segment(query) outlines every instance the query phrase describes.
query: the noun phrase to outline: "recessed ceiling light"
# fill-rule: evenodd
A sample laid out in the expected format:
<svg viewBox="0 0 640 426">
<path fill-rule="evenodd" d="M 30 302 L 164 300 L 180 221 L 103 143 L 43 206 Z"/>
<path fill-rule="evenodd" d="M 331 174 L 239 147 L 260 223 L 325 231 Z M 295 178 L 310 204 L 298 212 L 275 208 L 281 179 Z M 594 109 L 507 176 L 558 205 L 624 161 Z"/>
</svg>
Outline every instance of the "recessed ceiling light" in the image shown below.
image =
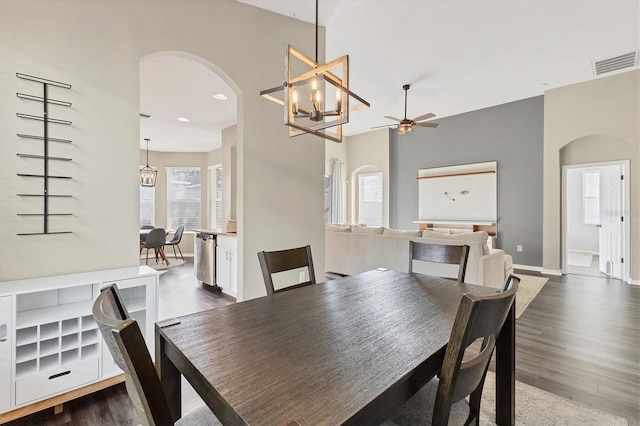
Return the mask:
<svg viewBox="0 0 640 426">
<path fill-rule="evenodd" d="M 218 100 L 227 100 L 228 98 L 227 96 L 221 93 L 218 93 L 213 96 L 213 97 Z"/>
<path fill-rule="evenodd" d="M 184 117 L 180 117 L 176 120 L 183 122 L 189 122 L 189 119 Z"/>
</svg>

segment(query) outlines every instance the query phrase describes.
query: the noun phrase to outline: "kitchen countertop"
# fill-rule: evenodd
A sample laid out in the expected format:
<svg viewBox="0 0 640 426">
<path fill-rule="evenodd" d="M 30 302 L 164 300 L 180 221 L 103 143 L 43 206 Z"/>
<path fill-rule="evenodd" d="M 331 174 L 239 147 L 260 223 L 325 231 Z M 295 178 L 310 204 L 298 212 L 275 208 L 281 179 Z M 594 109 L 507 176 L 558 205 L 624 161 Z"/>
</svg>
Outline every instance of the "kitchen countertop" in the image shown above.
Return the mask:
<svg viewBox="0 0 640 426">
<path fill-rule="evenodd" d="M 217 235 L 221 235 L 233 237 L 237 237 L 237 233 L 233 232 L 224 232 L 215 230 L 205 229 L 193 229 L 190 231 L 203 234 Z"/>
</svg>

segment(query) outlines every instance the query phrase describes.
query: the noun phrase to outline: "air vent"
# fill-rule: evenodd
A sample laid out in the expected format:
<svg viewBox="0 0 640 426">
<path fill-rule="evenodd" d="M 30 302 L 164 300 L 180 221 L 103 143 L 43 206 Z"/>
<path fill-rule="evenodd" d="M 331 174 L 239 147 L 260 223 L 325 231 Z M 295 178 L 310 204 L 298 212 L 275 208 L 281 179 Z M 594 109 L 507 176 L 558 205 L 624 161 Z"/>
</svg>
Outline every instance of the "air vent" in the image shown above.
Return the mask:
<svg viewBox="0 0 640 426">
<path fill-rule="evenodd" d="M 593 71 L 596 76 L 611 72 L 633 67 L 638 65 L 638 51 L 636 51 L 604 59 L 597 61 L 593 61 Z"/>
<path fill-rule="evenodd" d="M 153 116 L 148 114 L 140 113 L 140 117 L 148 120 L 152 118 Z"/>
</svg>

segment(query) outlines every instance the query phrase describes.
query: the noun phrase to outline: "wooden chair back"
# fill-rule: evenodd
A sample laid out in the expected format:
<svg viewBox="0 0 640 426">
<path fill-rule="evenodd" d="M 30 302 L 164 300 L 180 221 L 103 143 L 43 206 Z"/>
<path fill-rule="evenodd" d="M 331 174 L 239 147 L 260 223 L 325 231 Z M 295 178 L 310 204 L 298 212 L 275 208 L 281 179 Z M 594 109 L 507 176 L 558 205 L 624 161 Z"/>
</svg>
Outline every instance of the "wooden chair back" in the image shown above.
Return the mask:
<svg viewBox="0 0 640 426">
<path fill-rule="evenodd" d="M 487 369 L 496 344 L 497 335 L 500 331 L 515 300 L 519 279 L 514 276 L 510 276 L 505 285 L 508 289 L 495 295 L 481 296 L 470 294 L 464 294 L 458 309 L 442 365 L 432 420 L 432 425 L 442 425 L 448 423 L 451 407 L 455 403 L 470 395 L 470 412 L 466 424 L 470 424 L 472 420 L 478 425 L 481 396 Z M 480 353 L 473 355 L 465 354 L 465 350 L 477 339 L 483 339 Z"/>
<path fill-rule="evenodd" d="M 409 260 L 409 267 L 408 272 L 413 273 L 413 260 L 439 263 L 454 264 L 459 264 L 457 281 L 461 283 L 464 281 L 470 246 L 466 245 L 452 245 L 425 243 L 410 241 Z"/>
<path fill-rule="evenodd" d="M 116 285 L 112 284 L 103 289 L 93 305 L 92 314 L 97 323 L 104 340 L 116 364 L 125 372 L 126 388 L 139 418 L 143 425 L 173 424 L 168 404 L 154 365 L 137 322 L 129 317 Z"/>
<path fill-rule="evenodd" d="M 311 251 L 311 247 L 309 245 L 302 247 L 270 252 L 262 251 L 258 253 L 259 261 L 265 283 L 266 290 L 268 295 L 272 295 L 276 293 L 301 287 L 308 285 L 316 284 L 315 275 Z M 296 269 L 307 267 L 308 281 L 275 290 L 273 282 L 273 274 Z"/>
</svg>

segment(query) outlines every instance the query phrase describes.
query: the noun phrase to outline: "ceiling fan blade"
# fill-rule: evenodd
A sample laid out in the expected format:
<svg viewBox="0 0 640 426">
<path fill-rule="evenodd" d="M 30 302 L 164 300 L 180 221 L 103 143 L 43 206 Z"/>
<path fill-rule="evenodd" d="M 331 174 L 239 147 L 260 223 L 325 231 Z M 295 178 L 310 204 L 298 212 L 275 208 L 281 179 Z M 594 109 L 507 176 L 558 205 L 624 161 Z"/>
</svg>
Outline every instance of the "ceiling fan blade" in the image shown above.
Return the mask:
<svg viewBox="0 0 640 426">
<path fill-rule="evenodd" d="M 396 124 L 386 124 L 388 125 L 384 125 L 371 127 L 371 129 L 381 128 L 385 127 L 389 127 L 396 126 Z"/>
<path fill-rule="evenodd" d="M 434 128 L 438 126 L 439 124 L 440 123 L 430 122 L 426 122 L 422 123 L 414 123 L 415 126 L 424 127 L 430 127 Z"/>
<path fill-rule="evenodd" d="M 384 116 L 385 118 L 393 120 L 399 122 L 403 121 L 402 120 L 395 117 L 389 116 Z"/>
<path fill-rule="evenodd" d="M 414 122 L 422 121 L 427 119 L 435 117 L 435 114 L 431 113 L 427 113 L 427 114 L 422 115 L 413 119 Z"/>
</svg>

